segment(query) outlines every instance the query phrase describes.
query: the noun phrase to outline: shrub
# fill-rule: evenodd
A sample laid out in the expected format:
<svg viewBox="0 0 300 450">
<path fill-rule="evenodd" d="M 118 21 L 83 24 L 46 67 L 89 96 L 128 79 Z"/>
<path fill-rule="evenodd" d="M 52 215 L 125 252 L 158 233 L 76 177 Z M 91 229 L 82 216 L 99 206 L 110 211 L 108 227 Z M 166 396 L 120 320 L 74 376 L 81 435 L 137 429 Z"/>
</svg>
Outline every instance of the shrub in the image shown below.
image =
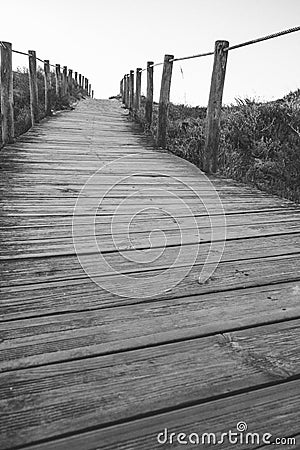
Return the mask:
<svg viewBox="0 0 300 450">
<path fill-rule="evenodd" d="M 300 89 L 279 100 L 265 103 L 257 102 L 252 99 L 236 99 L 236 105 L 231 105 L 222 109 L 220 142 L 218 158 L 218 173 L 255 186 L 263 190 L 300 202 Z M 206 108 L 170 104 L 169 113 L 169 123 L 167 145 L 168 150 L 202 168 L 203 154 L 205 138 L 205 124 Z M 144 106 L 145 100 L 143 99 L 139 115 L 135 117 L 147 133 L 156 136 L 157 130 L 157 105 L 154 105 L 153 122 L 149 130 L 146 125 L 144 119 Z"/>
</svg>

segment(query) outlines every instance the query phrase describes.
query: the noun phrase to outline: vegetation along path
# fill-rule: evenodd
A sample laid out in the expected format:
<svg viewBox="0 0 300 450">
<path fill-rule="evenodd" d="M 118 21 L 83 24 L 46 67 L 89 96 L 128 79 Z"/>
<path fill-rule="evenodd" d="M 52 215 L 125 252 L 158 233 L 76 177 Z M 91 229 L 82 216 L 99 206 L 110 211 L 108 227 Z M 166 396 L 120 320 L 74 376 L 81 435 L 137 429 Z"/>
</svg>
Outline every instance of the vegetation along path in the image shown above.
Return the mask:
<svg viewBox="0 0 300 450">
<path fill-rule="evenodd" d="M 299 305 L 300 295 L 300 208 L 293 203 L 226 179 L 205 176 L 198 168 L 164 150 L 155 147 L 129 119 L 118 101 L 87 99 L 79 103 L 75 110 L 58 113 L 1 150 L 1 267 L 0 398 L 0 450 L 23 448 L 39 450 L 154 449 L 171 440 L 175 449 L 185 440 L 188 448 L 206 433 L 216 433 L 210 439 L 232 430 L 240 434 L 235 449 L 266 448 L 269 440 L 285 438 L 289 445 L 276 448 L 296 448 L 291 439 L 300 439 L 299 419 L 300 403 Z M 261 440 L 246 446 L 242 439 L 246 432 L 258 433 Z M 214 448 L 233 448 L 227 437 Z"/>
</svg>

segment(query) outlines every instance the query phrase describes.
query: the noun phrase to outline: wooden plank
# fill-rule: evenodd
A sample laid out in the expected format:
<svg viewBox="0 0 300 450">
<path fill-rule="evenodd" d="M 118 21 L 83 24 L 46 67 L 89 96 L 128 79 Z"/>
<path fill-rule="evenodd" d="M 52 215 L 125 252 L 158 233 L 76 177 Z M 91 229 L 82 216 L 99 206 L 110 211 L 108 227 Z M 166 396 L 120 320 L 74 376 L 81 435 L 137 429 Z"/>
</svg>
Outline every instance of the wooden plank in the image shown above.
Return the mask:
<svg viewBox="0 0 300 450">
<path fill-rule="evenodd" d="M 181 231 L 185 236 L 190 229 L 189 238 L 190 243 L 202 242 L 216 240 L 218 236 L 222 236 L 222 228 L 224 221 L 223 216 L 214 216 L 213 221 L 214 233 L 212 237 L 212 229 L 209 217 L 203 216 L 196 216 L 194 220 L 188 217 L 178 217 L 176 223 L 166 216 L 162 217 L 158 214 L 154 214 L 155 224 L 150 222 L 148 216 L 144 215 L 131 222 L 131 229 L 129 235 L 136 238 L 146 239 L 150 232 L 156 229 L 164 230 L 167 236 L 172 240 L 176 239 L 177 234 L 179 244 L 183 241 L 179 239 L 178 232 Z M 296 234 L 299 229 L 299 219 L 289 220 L 290 216 L 279 215 L 274 222 L 269 222 L 270 217 L 264 216 L 260 217 L 249 215 L 251 219 L 247 219 L 248 215 L 233 216 L 231 223 L 226 219 L 226 240 L 238 239 L 263 236 L 279 236 L 285 234 Z M 35 225 L 9 227 L 5 226 L 0 227 L 0 237 L 4 243 L 0 246 L 4 249 L 12 240 L 16 244 L 21 244 L 33 240 L 37 243 L 38 241 L 53 239 L 58 240 L 63 238 L 72 239 L 72 223 L 71 219 L 68 223 L 49 224 L 39 225 L 39 222 Z M 111 234 L 111 221 L 109 217 L 105 217 L 97 216 L 94 223 L 95 235 L 97 237 Z M 128 235 L 128 224 L 132 219 L 128 216 L 128 221 L 124 220 L 126 217 L 122 216 L 124 221 L 117 222 L 113 228 L 113 234 L 116 235 L 124 234 L 124 241 Z M 89 217 L 84 217 L 78 222 L 79 228 L 76 236 L 84 236 L 88 235 L 88 231 Z M 155 232 L 152 237 L 155 239 Z M 262 221 L 265 217 L 266 221 Z"/>
<path fill-rule="evenodd" d="M 193 403 L 206 401 L 224 395 L 233 394 L 259 386 L 266 386 L 288 380 L 300 374 L 300 355 L 299 350 L 300 326 L 297 320 L 278 324 L 198 339 L 111 355 L 84 359 L 81 364 L 75 361 L 9 372 L 0 375 L 0 405 L 3 412 L 3 418 L 0 424 L 0 432 L 3 439 L 2 449 L 43 439 L 56 437 L 60 434 L 72 433 L 84 430 L 88 426 L 102 426 L 117 421 L 136 417 L 170 408 L 179 408 Z M 30 401 L 26 400 L 30 394 Z"/>
<path fill-rule="evenodd" d="M 113 450 L 117 449 L 144 450 L 151 450 L 163 448 L 162 444 L 158 442 L 158 433 L 164 433 L 160 437 L 160 442 L 164 442 L 165 429 L 168 429 L 168 443 L 164 445 L 177 448 L 178 441 L 189 440 L 195 445 L 185 445 L 185 448 L 194 448 L 198 441 L 198 435 L 201 446 L 203 433 L 215 433 L 220 444 L 222 433 L 237 432 L 236 425 L 242 421 L 246 422 L 249 433 L 258 433 L 262 450 L 271 446 L 262 444 L 264 435 L 268 433 L 272 435 L 269 442 L 274 442 L 276 438 L 295 437 L 297 444 L 300 438 L 298 425 L 299 421 L 300 401 L 299 395 L 300 385 L 299 381 L 294 381 L 241 394 L 235 396 L 156 415 L 152 417 L 132 421 L 122 424 L 80 433 L 53 441 L 31 446 L 27 450 L 64 450 L 68 448 L 75 450 L 94 450 L 98 449 Z M 245 450 L 246 433 L 243 433 L 243 440 L 233 445 L 236 436 L 232 435 L 232 443 L 227 437 L 222 444 L 213 446 L 219 449 L 230 450 L 234 447 L 238 450 Z M 255 437 L 253 446 L 250 434 L 247 447 L 252 449 L 257 441 Z M 281 446 L 285 449 L 296 449 L 295 444 Z M 209 448 L 207 434 L 204 441 L 203 448 Z M 179 436 L 184 432 L 187 436 Z M 174 435 L 170 436 L 173 431 Z"/>
<path fill-rule="evenodd" d="M 299 255 L 272 257 L 220 263 L 210 279 L 205 283 L 199 283 L 199 278 L 203 266 L 185 267 L 176 267 L 166 273 L 164 269 L 148 271 L 147 276 L 143 272 L 135 274 L 124 283 L 124 279 L 115 275 L 97 276 L 97 265 L 94 264 L 91 274 L 96 283 L 86 276 L 84 272 L 82 278 L 70 280 L 51 281 L 26 285 L 5 287 L 1 288 L 1 311 L 2 321 L 8 314 L 17 317 L 32 317 L 68 311 L 78 311 L 134 304 L 145 303 L 151 301 L 166 300 L 188 296 L 230 291 L 234 289 L 238 290 L 253 287 L 273 285 L 280 283 L 293 282 L 299 282 L 300 276 Z M 151 295 L 149 290 L 155 281 L 155 288 L 160 294 L 155 296 Z M 205 265 L 205 270 L 210 271 L 215 269 L 215 263 Z M 119 295 L 113 294 L 117 290 Z M 295 295 L 299 295 L 295 289 Z M 133 283 L 135 288 L 131 289 Z M 241 292 L 237 291 L 237 296 Z"/>
<path fill-rule="evenodd" d="M 299 281 L 269 286 L 245 289 L 238 292 L 232 291 L 196 296 L 130 305 L 116 308 L 98 309 L 26 319 L 10 320 L 23 314 L 8 313 L 2 318 L 6 321 L 1 323 L 0 348 L 0 371 L 4 371 L 92 356 L 127 350 L 203 336 L 216 333 L 223 333 L 242 328 L 266 324 L 300 317 L 299 294 Z"/>
<path fill-rule="evenodd" d="M 160 207 L 165 216 L 168 214 L 175 218 L 182 217 L 187 215 L 187 206 L 183 205 L 179 208 L 178 205 L 179 201 L 174 200 L 169 202 L 165 199 L 155 203 L 150 201 L 143 204 L 137 202 L 129 204 L 126 210 L 122 208 L 117 209 L 118 204 L 107 204 L 107 201 L 100 207 L 95 210 L 95 200 L 90 199 L 81 214 L 78 213 L 76 217 L 85 216 L 95 217 L 95 212 L 102 216 L 133 216 L 138 212 L 144 210 L 150 218 L 152 212 L 156 207 Z M 5 217 L 13 216 L 15 218 L 23 216 L 73 216 L 74 212 L 75 201 L 74 198 L 71 204 L 63 201 L 57 202 L 39 202 L 35 201 L 29 202 L 20 202 L 13 205 L 12 202 L 4 201 L 0 205 L 3 209 Z M 249 211 L 251 213 L 278 209 L 279 205 L 268 205 L 268 200 L 263 198 L 260 202 L 252 200 L 245 199 L 240 201 L 227 201 L 222 202 L 223 209 L 225 214 L 229 214 L 240 213 Z M 211 199 L 207 201 L 204 206 L 201 202 L 195 200 L 188 205 L 191 210 L 191 215 L 207 215 L 207 208 L 209 208 L 210 214 L 214 216 L 223 213 L 222 208 Z"/>
<path fill-rule="evenodd" d="M 24 215 L 15 219 L 13 216 L 3 217 L 0 226 L 1 233 L 10 232 L 19 232 L 16 230 L 27 230 L 25 236 L 30 239 L 31 228 L 38 235 L 42 234 L 42 230 L 48 230 L 58 228 L 57 235 L 64 230 L 71 232 L 72 226 L 72 216 L 28 216 Z M 243 225 L 270 225 L 272 222 L 274 226 L 278 225 L 280 226 L 287 222 L 294 223 L 299 222 L 299 211 L 287 208 L 280 210 L 275 209 L 273 210 L 250 211 L 226 215 L 226 223 L 228 227 Z M 153 226 L 148 224 L 149 216 L 141 213 L 136 221 L 146 231 Z M 191 218 L 186 215 L 176 217 L 178 224 L 183 228 L 187 227 L 191 222 Z M 156 220 L 163 226 L 167 226 L 170 222 L 170 218 L 158 212 L 155 216 Z M 111 222 L 111 218 L 107 216 L 95 216 L 95 224 L 102 224 L 105 226 Z M 122 228 L 131 221 L 131 216 L 125 215 L 119 216 L 118 222 Z M 195 215 L 196 222 L 200 228 L 202 223 L 206 224 L 207 215 Z M 83 227 L 90 222 L 91 216 L 86 215 L 81 218 L 79 222 Z M 214 218 L 215 223 L 222 220 L 222 216 L 215 215 Z M 65 192 L 72 188 L 66 187 Z M 45 231 L 45 235 L 49 232 Z M 62 193 L 64 189 L 62 186 Z"/>
<path fill-rule="evenodd" d="M 13 270 L 16 267 L 12 261 L 22 260 L 19 265 L 25 269 L 27 258 L 38 258 L 62 256 L 75 256 L 81 254 L 91 255 L 91 260 L 97 261 L 97 254 L 102 253 L 107 261 L 111 261 L 114 268 L 122 271 L 142 271 L 154 268 L 150 261 L 155 261 L 155 268 L 165 268 L 174 263 L 181 251 L 180 265 L 189 264 L 191 254 L 196 255 L 195 264 L 203 264 L 210 250 L 211 243 L 223 242 L 226 235 L 227 240 L 222 257 L 222 261 L 231 261 L 272 256 L 279 256 L 300 253 L 300 241 L 299 226 L 292 224 L 277 226 L 268 230 L 264 227 L 250 226 L 233 227 L 225 232 L 224 227 L 215 228 L 191 229 L 164 230 L 164 237 L 159 229 L 149 232 L 140 232 L 122 233 L 117 231 L 109 235 L 110 223 L 104 232 L 103 225 L 96 226 L 92 235 L 90 226 L 85 229 L 79 225 L 74 238 L 70 232 L 60 237 L 39 238 L 37 235 L 28 240 L 24 236 L 20 241 L 17 237 L 16 233 L 10 232 L 6 238 L 4 233 L 5 242 L 0 247 L 1 252 L 0 259 L 4 264 L 3 269 L 10 266 Z M 147 251 L 147 268 L 145 262 L 124 264 L 124 258 L 134 258 L 139 250 Z M 32 260 L 28 264 L 36 264 Z M 161 250 L 159 257 L 157 249 Z M 215 258 L 219 258 L 219 252 Z M 3 281 L 7 278 L 3 275 Z"/>
</svg>

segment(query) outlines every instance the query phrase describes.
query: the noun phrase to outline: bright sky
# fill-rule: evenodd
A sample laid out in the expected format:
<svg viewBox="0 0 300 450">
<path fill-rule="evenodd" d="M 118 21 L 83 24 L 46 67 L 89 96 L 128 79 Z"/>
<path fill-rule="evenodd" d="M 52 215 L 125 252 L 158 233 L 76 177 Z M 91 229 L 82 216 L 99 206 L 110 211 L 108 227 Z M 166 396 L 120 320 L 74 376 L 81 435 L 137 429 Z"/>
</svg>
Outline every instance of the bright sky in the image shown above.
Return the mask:
<svg viewBox="0 0 300 450">
<path fill-rule="evenodd" d="M 163 60 L 164 54 L 172 54 L 177 57 L 186 56 L 213 50 L 215 40 L 222 39 L 234 44 L 300 25 L 300 0 L 50 0 L 14 0 L 2 3 L 0 11 L 2 19 L 1 23 L 0 40 L 12 42 L 14 49 L 24 51 L 35 50 L 40 58 L 49 59 L 52 64 L 59 63 L 75 70 L 89 78 L 97 98 L 106 98 L 119 92 L 120 79 L 130 70 L 145 66 L 148 59 L 158 63 Z M 254 97 L 261 100 L 276 99 L 300 87 L 300 31 L 292 34 L 229 52 L 224 93 L 224 103 L 232 103 L 236 97 Z M 207 104 L 213 56 L 174 63 L 171 91 L 171 102 L 203 106 Z M 161 66 L 155 69 L 155 100 L 159 97 Z M 23 66 L 27 64 L 26 57 L 14 55 L 14 66 Z M 142 91 L 145 92 L 146 75 L 143 71 Z"/>
</svg>

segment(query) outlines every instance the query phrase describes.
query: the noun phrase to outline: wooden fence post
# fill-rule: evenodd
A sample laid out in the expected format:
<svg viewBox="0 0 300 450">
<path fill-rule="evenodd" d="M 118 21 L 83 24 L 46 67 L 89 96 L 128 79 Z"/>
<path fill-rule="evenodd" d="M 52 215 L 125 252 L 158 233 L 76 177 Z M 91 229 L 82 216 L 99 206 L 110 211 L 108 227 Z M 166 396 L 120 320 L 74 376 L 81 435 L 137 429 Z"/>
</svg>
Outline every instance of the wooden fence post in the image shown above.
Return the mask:
<svg viewBox="0 0 300 450">
<path fill-rule="evenodd" d="M 126 96 L 126 75 L 124 75 L 123 80 L 123 92 L 122 101 L 125 106 Z"/>
<path fill-rule="evenodd" d="M 82 89 L 84 92 L 85 84 L 85 78 L 86 77 L 82 76 Z"/>
<path fill-rule="evenodd" d="M 86 95 L 88 95 L 88 85 L 89 81 L 86 77 L 85 80 L 85 87 Z"/>
<path fill-rule="evenodd" d="M 82 86 L 81 83 L 82 85 L 81 81 L 82 77 L 81 74 L 79 74 L 78 79 L 78 83 L 80 90 L 82 87 Z"/>
<path fill-rule="evenodd" d="M 91 84 L 89 84 L 88 89 L 88 95 L 90 98 L 91 94 Z"/>
<path fill-rule="evenodd" d="M 163 69 L 161 85 L 159 104 L 158 120 L 157 139 L 157 145 L 160 147 L 165 148 L 166 146 L 167 130 L 168 118 L 169 100 L 171 83 L 173 62 L 174 56 L 172 55 L 165 55 Z"/>
<path fill-rule="evenodd" d="M 73 91 L 73 71 L 74 70 L 70 69 L 68 71 L 68 90 L 70 95 L 72 95 Z"/>
<path fill-rule="evenodd" d="M 228 52 L 223 50 L 229 46 L 229 41 L 220 40 L 215 42 L 214 62 L 213 67 L 210 90 L 206 121 L 206 134 L 203 165 L 203 170 L 208 173 L 215 173 L 217 169 L 218 152 L 220 132 L 220 121 L 222 102 L 223 91 L 225 78 L 227 59 Z"/>
<path fill-rule="evenodd" d="M 12 44 L 7 42 L 0 42 L 1 55 L 0 86 L 1 99 L 2 133 L 2 142 L 5 146 L 6 143 L 12 143 L 14 139 L 14 123 L 13 100 L 13 82 L 12 59 Z"/>
<path fill-rule="evenodd" d="M 129 90 L 130 88 L 129 83 L 130 85 L 129 80 L 129 74 L 127 74 L 126 77 L 126 98 L 125 105 L 127 109 L 129 106 Z"/>
<path fill-rule="evenodd" d="M 135 114 L 139 114 L 138 113 L 140 109 L 141 89 L 141 82 L 142 70 L 141 68 L 137 68 L 136 71 L 136 85 L 135 104 Z"/>
<path fill-rule="evenodd" d="M 92 90 L 92 100 L 94 97 L 94 90 Z"/>
<path fill-rule="evenodd" d="M 119 91 L 121 98 L 123 95 L 123 78 L 120 82 L 120 93 Z"/>
<path fill-rule="evenodd" d="M 74 80 L 76 88 L 78 85 L 78 73 L 76 70 L 74 74 Z"/>
<path fill-rule="evenodd" d="M 59 101 L 61 100 L 62 92 L 61 93 L 62 88 L 61 83 L 62 85 L 61 74 L 60 64 L 56 64 L 55 68 L 55 72 L 56 88 L 56 95 Z"/>
<path fill-rule="evenodd" d="M 128 106 L 128 88 L 129 90 L 128 83 L 128 74 L 125 74 L 125 87 L 124 98 L 124 102 L 126 109 Z"/>
<path fill-rule="evenodd" d="M 129 81 L 129 110 L 132 111 L 134 107 L 134 70 L 130 70 Z"/>
<path fill-rule="evenodd" d="M 63 67 L 62 80 L 62 95 L 64 98 L 68 96 L 68 91 L 67 74 L 67 66 L 65 66 Z"/>
<path fill-rule="evenodd" d="M 126 75 L 124 75 L 123 80 L 123 84 L 122 99 L 122 103 L 125 104 L 125 100 L 126 88 Z"/>
<path fill-rule="evenodd" d="M 151 61 L 147 61 L 147 93 L 145 109 L 145 118 L 146 122 L 150 128 L 152 122 L 153 102 L 153 64 L 155 64 Z"/>
<path fill-rule="evenodd" d="M 45 60 L 44 63 L 44 72 L 45 92 L 45 112 L 46 116 L 51 116 L 51 106 L 52 101 L 51 96 L 51 86 L 50 69 L 50 65 L 49 60 Z"/>
<path fill-rule="evenodd" d="M 123 98 L 123 102 L 126 107 L 126 101 L 127 85 L 127 76 L 125 73 L 124 78 L 124 87 Z"/>
<path fill-rule="evenodd" d="M 38 96 L 37 76 L 36 53 L 35 51 L 31 50 L 28 51 L 29 57 L 29 79 L 30 95 L 30 99 L 31 119 L 32 125 L 39 122 Z"/>
</svg>

